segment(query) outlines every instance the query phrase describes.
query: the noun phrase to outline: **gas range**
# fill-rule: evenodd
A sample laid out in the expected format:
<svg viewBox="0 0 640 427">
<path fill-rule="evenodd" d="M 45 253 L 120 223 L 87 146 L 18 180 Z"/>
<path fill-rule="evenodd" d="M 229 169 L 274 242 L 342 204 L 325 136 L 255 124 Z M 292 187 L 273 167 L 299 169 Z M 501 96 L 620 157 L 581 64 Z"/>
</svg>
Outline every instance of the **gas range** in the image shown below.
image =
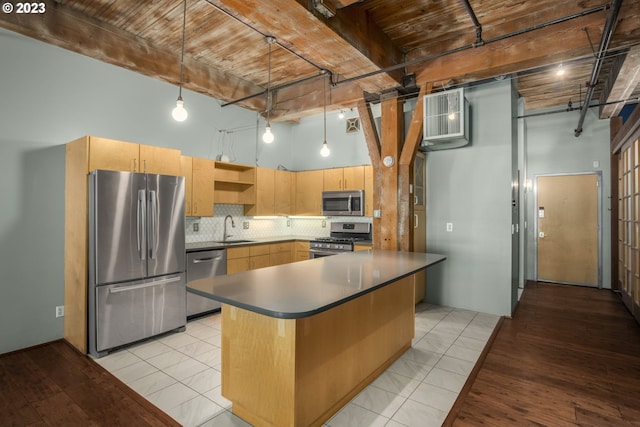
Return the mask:
<svg viewBox="0 0 640 427">
<path fill-rule="evenodd" d="M 357 242 L 370 241 L 372 237 L 371 223 L 357 223 L 335 222 L 331 224 L 331 231 L 329 237 L 317 238 L 310 242 L 310 249 L 311 257 L 315 258 L 332 255 L 344 252 L 349 252 L 354 250 L 354 246 Z"/>
</svg>

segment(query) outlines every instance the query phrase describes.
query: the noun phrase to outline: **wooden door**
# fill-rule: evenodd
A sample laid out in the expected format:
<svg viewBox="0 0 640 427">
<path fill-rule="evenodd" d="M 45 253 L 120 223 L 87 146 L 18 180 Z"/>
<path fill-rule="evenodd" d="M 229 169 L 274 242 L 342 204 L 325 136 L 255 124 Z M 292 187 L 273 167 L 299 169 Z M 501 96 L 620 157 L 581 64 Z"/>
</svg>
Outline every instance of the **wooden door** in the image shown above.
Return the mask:
<svg viewBox="0 0 640 427">
<path fill-rule="evenodd" d="M 90 136 L 89 139 L 89 171 L 100 169 L 108 170 L 121 171 L 136 172 L 140 171 L 139 162 L 139 144 Z"/>
<path fill-rule="evenodd" d="M 284 170 L 275 170 L 275 184 L 274 207 L 274 215 L 288 215 L 292 214 L 292 203 L 293 198 L 292 185 L 292 172 Z"/>
<path fill-rule="evenodd" d="M 181 158 L 181 175 L 185 177 L 185 216 L 192 216 L 192 208 L 193 168 L 193 164 L 192 157 L 183 155 Z"/>
<path fill-rule="evenodd" d="M 310 171 L 303 171 L 295 173 L 296 179 L 296 194 L 295 198 L 296 208 L 296 215 L 309 215 L 313 216 L 322 214 L 322 206 L 323 170 L 312 170 Z"/>
<path fill-rule="evenodd" d="M 599 178 L 598 174 L 580 174 L 582 175 L 542 176 L 537 178 L 537 240 L 538 280 L 562 283 L 599 286 L 599 244 L 598 231 L 599 217 L 598 212 Z"/>
<path fill-rule="evenodd" d="M 195 216 L 204 216 L 211 217 L 214 213 L 214 185 L 215 161 L 209 159 L 197 158 L 193 157 L 192 196 L 192 214 Z"/>
<path fill-rule="evenodd" d="M 352 167 L 347 167 L 343 168 L 343 181 L 342 185 L 344 190 L 363 190 L 364 188 L 365 177 L 364 174 L 364 166 L 354 166 Z"/>
</svg>

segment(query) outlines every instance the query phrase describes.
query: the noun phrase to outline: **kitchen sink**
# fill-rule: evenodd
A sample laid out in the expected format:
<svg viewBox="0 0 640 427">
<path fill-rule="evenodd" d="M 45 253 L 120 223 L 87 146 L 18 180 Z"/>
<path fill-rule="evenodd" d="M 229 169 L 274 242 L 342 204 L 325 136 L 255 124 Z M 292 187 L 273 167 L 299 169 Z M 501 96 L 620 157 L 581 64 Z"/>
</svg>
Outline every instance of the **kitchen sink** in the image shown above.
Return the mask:
<svg viewBox="0 0 640 427">
<path fill-rule="evenodd" d="M 251 243 L 255 241 L 249 240 L 227 240 L 225 241 L 217 241 L 216 243 L 230 244 L 247 243 Z"/>
</svg>

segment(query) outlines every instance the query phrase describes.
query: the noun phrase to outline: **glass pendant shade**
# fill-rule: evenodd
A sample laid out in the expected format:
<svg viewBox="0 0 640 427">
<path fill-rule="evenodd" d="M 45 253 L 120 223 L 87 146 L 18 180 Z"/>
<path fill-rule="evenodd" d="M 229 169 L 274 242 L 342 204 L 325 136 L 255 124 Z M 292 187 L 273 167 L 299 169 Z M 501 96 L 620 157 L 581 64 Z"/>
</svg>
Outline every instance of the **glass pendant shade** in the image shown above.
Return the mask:
<svg viewBox="0 0 640 427">
<path fill-rule="evenodd" d="M 176 102 L 176 106 L 172 111 L 172 116 L 176 121 L 181 122 L 185 121 L 188 116 L 188 112 L 187 111 L 184 107 L 184 103 L 181 97 L 179 97 Z"/>
<path fill-rule="evenodd" d="M 270 144 L 271 143 L 274 141 L 274 135 L 271 131 L 271 127 L 268 123 L 265 129 L 265 131 L 262 137 L 264 143 Z"/>
</svg>

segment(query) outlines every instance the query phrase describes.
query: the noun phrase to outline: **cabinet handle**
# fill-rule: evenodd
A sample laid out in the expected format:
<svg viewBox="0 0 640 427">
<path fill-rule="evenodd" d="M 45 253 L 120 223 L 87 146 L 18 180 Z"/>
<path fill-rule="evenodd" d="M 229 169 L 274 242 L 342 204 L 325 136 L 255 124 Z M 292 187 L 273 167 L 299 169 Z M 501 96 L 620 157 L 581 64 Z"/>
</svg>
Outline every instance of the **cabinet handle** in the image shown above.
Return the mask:
<svg viewBox="0 0 640 427">
<path fill-rule="evenodd" d="M 414 205 L 417 205 L 418 203 L 418 198 L 415 194 L 414 196 Z"/>
<path fill-rule="evenodd" d="M 347 189 L 347 181 L 348 180 L 344 179 L 344 185 L 343 189 Z"/>
<path fill-rule="evenodd" d="M 417 228 L 418 228 L 419 218 L 417 214 L 414 214 L 414 220 L 415 218 L 414 225 L 414 229 Z"/>
<path fill-rule="evenodd" d="M 197 213 L 198 209 L 197 206 L 197 202 L 194 203 L 193 212 L 196 213 Z"/>
<path fill-rule="evenodd" d="M 144 171 L 142 172 L 146 173 L 147 169 L 146 158 L 144 161 Z"/>
<path fill-rule="evenodd" d="M 137 159 L 134 158 L 133 161 L 133 172 L 137 172 Z"/>
</svg>

